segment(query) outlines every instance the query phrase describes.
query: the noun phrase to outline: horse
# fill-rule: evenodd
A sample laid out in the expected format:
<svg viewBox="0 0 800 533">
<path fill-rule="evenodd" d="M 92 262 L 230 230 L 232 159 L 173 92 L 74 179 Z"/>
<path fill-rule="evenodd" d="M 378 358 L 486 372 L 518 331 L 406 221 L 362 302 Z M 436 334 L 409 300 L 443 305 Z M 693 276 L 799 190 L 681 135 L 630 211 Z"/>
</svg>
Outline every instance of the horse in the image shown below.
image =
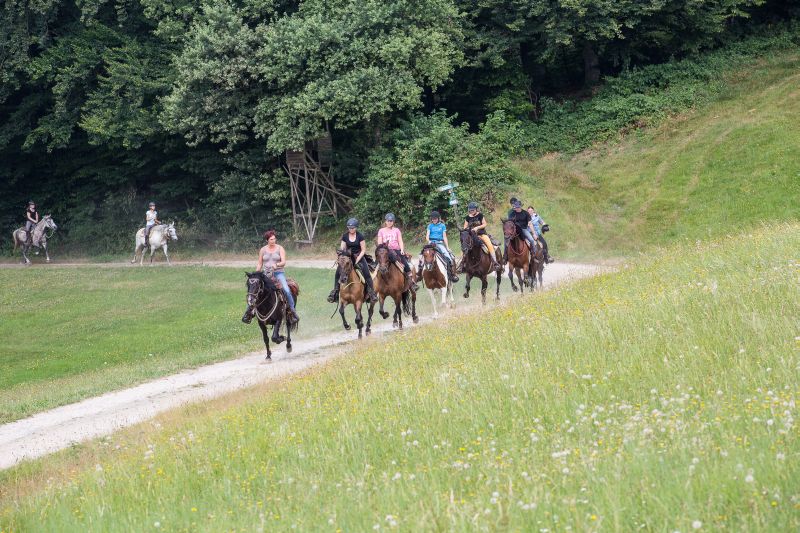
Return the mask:
<svg viewBox="0 0 800 533">
<path fill-rule="evenodd" d="M 469 295 L 471 278 L 476 277 L 480 278 L 482 283 L 481 289 L 482 303 L 486 304 L 486 293 L 488 285 L 487 278 L 492 271 L 492 264 L 491 259 L 488 253 L 484 253 L 481 247 L 483 241 L 470 229 L 461 229 L 460 236 L 461 247 L 464 254 L 463 270 L 466 275 L 466 285 L 463 297 L 468 299 Z M 502 273 L 499 269 L 496 273 L 497 288 L 496 289 L 496 300 L 499 300 L 499 295 Z"/>
<path fill-rule="evenodd" d="M 174 222 L 170 222 L 172 223 L 155 225 L 151 228 L 149 236 L 150 258 L 151 266 L 153 262 L 153 255 L 158 248 L 162 249 L 168 264 L 171 264 L 169 258 L 167 250 L 167 245 L 170 240 L 175 241 L 179 240 L 174 226 Z M 136 263 L 137 255 L 141 252 L 140 267 L 143 263 L 145 248 L 144 234 L 145 228 L 140 228 L 135 235 L 135 249 L 133 258 L 130 263 Z"/>
<path fill-rule="evenodd" d="M 291 322 L 287 320 L 289 307 L 277 282 L 262 272 L 245 273 L 247 280 L 247 307 L 241 321 L 249 325 L 254 315 L 260 327 L 267 352 L 266 359 L 271 361 L 271 352 L 269 342 L 270 338 L 267 331 L 267 325 L 272 325 L 272 340 L 276 345 L 286 341 L 286 353 L 292 353 L 291 333 L 297 329 L 297 322 Z M 299 287 L 293 279 L 287 279 L 296 307 L 299 294 Z M 280 328 L 285 321 L 287 328 L 287 337 L 280 335 Z"/>
<path fill-rule="evenodd" d="M 377 264 L 376 275 L 374 279 L 374 287 L 379 299 L 379 313 L 385 320 L 390 314 L 383 309 L 386 298 L 391 297 L 395 303 L 395 308 L 393 316 L 393 326 L 403 330 L 402 315 L 404 311 L 408 315 L 412 314 L 411 305 L 411 290 L 406 285 L 406 277 L 401 267 L 391 261 L 389 250 L 385 243 L 376 247 L 375 256 Z M 370 326 L 374 308 L 374 303 L 369 309 L 368 325 Z M 419 322 L 415 312 L 412 317 L 414 322 Z"/>
<path fill-rule="evenodd" d="M 455 308 L 455 303 L 453 292 L 453 284 L 448 273 L 446 265 L 437 252 L 437 248 L 433 245 L 425 245 L 421 251 L 423 265 L 422 270 L 422 277 L 423 283 L 428 290 L 431 298 L 434 317 L 438 317 L 435 292 L 438 290 L 441 294 L 441 302 L 442 306 L 448 305 L 448 297 L 450 308 Z"/>
<path fill-rule="evenodd" d="M 518 291 L 517 287 L 514 282 L 514 274 L 516 274 L 520 284 L 520 291 L 524 295 L 524 286 L 532 282 L 530 279 L 529 267 L 531 262 L 530 257 L 530 249 L 525 239 L 520 236 L 519 231 L 515 223 L 509 220 L 503 220 L 503 228 L 504 236 L 507 242 L 507 252 L 509 269 L 508 274 L 514 293 Z"/>
<path fill-rule="evenodd" d="M 51 259 L 48 252 L 47 245 L 47 239 L 57 230 L 57 226 L 49 214 L 43 217 L 32 229 L 32 237 L 29 244 L 28 237 L 28 232 L 22 227 L 15 230 L 12 234 L 14 245 L 14 252 L 20 245 L 24 264 L 28 265 L 32 264 L 27 254 L 31 247 L 37 248 L 36 254 L 38 255 L 40 247 L 45 252 L 46 260 L 49 263 Z M 49 236 L 46 233 L 46 229 L 53 230 Z"/>
<path fill-rule="evenodd" d="M 362 311 L 362 307 L 367 298 L 366 295 L 366 285 L 361 280 L 356 270 L 352 255 L 348 251 L 337 250 L 337 264 L 339 275 L 339 299 L 338 308 L 342 321 L 344 329 L 349 331 L 351 328 L 345 317 L 345 309 L 347 305 L 353 305 L 356 315 L 355 320 L 358 331 L 358 338 L 361 339 L 364 326 Z M 371 324 L 367 322 L 365 334 L 370 336 L 371 330 Z"/>
<path fill-rule="evenodd" d="M 531 260 L 529 268 L 529 275 L 531 283 L 531 290 L 537 289 L 536 285 L 537 277 L 538 274 L 538 287 L 543 289 L 543 273 L 545 265 L 544 249 L 540 242 L 535 252 L 531 251 Z"/>
</svg>

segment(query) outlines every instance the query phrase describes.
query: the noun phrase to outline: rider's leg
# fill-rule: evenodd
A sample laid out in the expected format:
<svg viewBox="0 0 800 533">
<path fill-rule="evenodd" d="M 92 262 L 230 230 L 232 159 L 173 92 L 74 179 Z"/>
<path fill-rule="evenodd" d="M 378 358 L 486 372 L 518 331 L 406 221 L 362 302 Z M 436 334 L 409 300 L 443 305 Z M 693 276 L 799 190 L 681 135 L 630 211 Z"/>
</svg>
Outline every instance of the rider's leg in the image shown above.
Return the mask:
<svg viewBox="0 0 800 533">
<path fill-rule="evenodd" d="M 540 236 L 539 234 L 538 239 L 542 244 L 544 252 L 544 256 L 547 263 L 552 263 L 553 261 L 549 254 L 548 245 L 546 241 L 541 234 Z"/>
<path fill-rule="evenodd" d="M 485 244 L 489 253 L 491 260 L 493 269 L 498 269 L 502 266 L 497 262 L 495 250 L 494 246 L 489 235 L 488 234 L 478 235 Z"/>
<path fill-rule="evenodd" d="M 340 271 L 337 265 L 334 280 L 334 286 L 327 299 L 328 303 L 332 303 L 337 301 L 339 296 L 339 281 Z"/>
<path fill-rule="evenodd" d="M 521 232 L 526 241 L 530 244 L 531 248 L 531 249 L 535 254 L 536 248 L 536 241 L 533 236 L 529 229 L 522 229 Z"/>
<path fill-rule="evenodd" d="M 144 231 L 144 245 L 146 249 L 149 245 L 149 234 L 152 227 L 152 224 L 148 225 L 146 225 Z"/>
<path fill-rule="evenodd" d="M 504 262 L 508 263 L 508 257 L 509 237 L 508 237 L 504 235 L 503 257 Z"/>
<path fill-rule="evenodd" d="M 30 221 L 26 221 L 25 225 L 25 229 L 27 237 L 26 241 L 28 245 L 32 244 L 33 225 Z"/>
<path fill-rule="evenodd" d="M 287 298 L 287 301 L 292 311 L 295 311 L 294 297 L 293 296 L 290 289 L 284 272 L 274 272 L 274 276 L 280 283 L 283 291 Z"/>
<path fill-rule="evenodd" d="M 438 250 L 442 255 L 447 264 L 448 272 L 449 276 L 453 282 L 458 281 L 458 278 L 455 272 L 455 260 L 451 253 L 444 244 L 443 242 L 438 242 L 434 244 Z"/>
<path fill-rule="evenodd" d="M 372 277 L 366 259 L 363 257 L 357 266 L 361 269 L 366 285 L 368 299 L 372 302 L 378 301 L 377 295 L 375 294 Z"/>
</svg>

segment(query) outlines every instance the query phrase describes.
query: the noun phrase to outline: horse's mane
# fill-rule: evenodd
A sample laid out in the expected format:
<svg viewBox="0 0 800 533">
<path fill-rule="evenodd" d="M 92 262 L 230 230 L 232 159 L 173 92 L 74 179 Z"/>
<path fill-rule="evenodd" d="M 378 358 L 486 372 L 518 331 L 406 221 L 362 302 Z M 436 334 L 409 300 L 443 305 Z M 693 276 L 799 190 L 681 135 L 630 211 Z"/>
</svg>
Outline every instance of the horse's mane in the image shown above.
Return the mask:
<svg viewBox="0 0 800 533">
<path fill-rule="evenodd" d="M 422 251 L 429 250 L 435 250 L 437 249 L 436 245 L 435 245 L 431 243 L 428 243 L 423 246 Z"/>
</svg>

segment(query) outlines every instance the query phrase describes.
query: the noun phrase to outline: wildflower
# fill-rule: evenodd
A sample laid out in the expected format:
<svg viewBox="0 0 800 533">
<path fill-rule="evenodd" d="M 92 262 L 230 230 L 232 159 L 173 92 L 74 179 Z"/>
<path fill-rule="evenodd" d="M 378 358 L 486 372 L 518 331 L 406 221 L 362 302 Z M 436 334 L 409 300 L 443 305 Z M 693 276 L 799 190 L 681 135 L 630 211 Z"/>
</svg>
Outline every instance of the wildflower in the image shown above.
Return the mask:
<svg viewBox="0 0 800 533">
<path fill-rule="evenodd" d="M 747 474 L 744 480 L 745 480 L 746 483 L 753 483 L 754 481 L 754 476 L 751 474 Z"/>
<path fill-rule="evenodd" d="M 160 528 L 161 525 L 159 521 L 155 521 L 157 522 L 154 522 L 153 526 L 155 527 L 153 528 Z"/>
<path fill-rule="evenodd" d="M 781 461 L 785 460 L 785 454 L 783 453 L 777 453 L 776 458 L 777 460 Z"/>
<path fill-rule="evenodd" d="M 702 522 L 698 520 L 696 520 L 692 522 L 692 528 L 696 530 L 701 528 L 702 526 Z"/>
</svg>

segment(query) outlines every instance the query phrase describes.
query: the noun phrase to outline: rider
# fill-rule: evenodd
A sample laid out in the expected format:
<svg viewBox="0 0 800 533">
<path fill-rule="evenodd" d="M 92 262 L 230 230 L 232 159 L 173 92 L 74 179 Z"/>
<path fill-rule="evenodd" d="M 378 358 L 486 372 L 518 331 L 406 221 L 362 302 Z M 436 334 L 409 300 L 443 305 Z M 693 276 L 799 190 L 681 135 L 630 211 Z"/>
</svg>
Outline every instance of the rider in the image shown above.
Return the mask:
<svg viewBox="0 0 800 533">
<path fill-rule="evenodd" d="M 385 215 L 385 224 L 378 232 L 376 239 L 377 245 L 385 244 L 389 250 L 389 256 L 391 261 L 395 262 L 400 261 L 403 265 L 403 271 L 411 290 L 416 291 L 418 287 L 411 277 L 411 269 L 409 261 L 405 254 L 403 238 L 400 229 L 394 226 L 395 220 L 395 216 L 392 212 Z"/>
<path fill-rule="evenodd" d="M 512 209 L 509 213 L 509 220 L 513 222 L 517 228 L 519 234 L 524 237 L 529 244 L 532 251 L 536 251 L 536 242 L 528 226 L 530 222 L 531 218 L 529 213 L 522 209 L 522 205 L 520 201 L 513 198 Z M 509 237 L 504 237 L 504 256 L 507 260 L 508 257 Z"/>
<path fill-rule="evenodd" d="M 39 215 L 36 209 L 35 202 L 31 201 L 28 202 L 28 206 L 25 213 L 26 217 L 25 228 L 26 233 L 27 231 L 27 244 L 30 245 L 32 244 L 33 230 L 40 220 Z"/>
<path fill-rule="evenodd" d="M 145 215 L 146 221 L 146 225 L 144 231 L 144 245 L 146 249 L 149 245 L 149 234 L 153 226 L 161 223 L 158 219 L 158 214 L 156 210 L 156 204 L 153 202 L 149 202 L 149 209 Z"/>
<path fill-rule="evenodd" d="M 545 224 L 544 220 L 540 217 L 533 206 L 529 206 L 527 210 L 531 218 L 529 226 L 532 230 L 533 235 L 536 240 L 541 242 L 543 246 L 544 255 L 546 263 L 551 263 L 555 260 L 549 256 L 548 245 L 543 236 L 542 228 Z"/>
<path fill-rule="evenodd" d="M 426 234 L 426 239 L 428 243 L 434 245 L 448 263 L 448 269 L 451 281 L 456 283 L 459 279 L 455 272 L 455 258 L 450 250 L 447 236 L 445 223 L 441 221 L 439 211 L 433 210 L 430 215 L 431 221 L 427 227 Z"/>
<path fill-rule="evenodd" d="M 289 287 L 284 270 L 287 261 L 285 249 L 281 245 L 277 244 L 277 235 L 275 230 L 271 229 L 264 233 L 264 238 L 268 244 L 260 249 L 259 254 L 257 269 L 268 275 L 271 271 L 272 276 L 279 282 L 290 308 L 289 319 L 290 322 L 299 320 L 295 307 L 294 298 Z"/>
<path fill-rule="evenodd" d="M 503 267 L 496 261 L 495 249 L 490 236 L 486 233 L 485 229 L 488 224 L 483 214 L 479 211 L 477 203 L 471 201 L 468 205 L 468 213 L 464 220 L 463 229 L 469 229 L 477 235 L 483 242 L 486 246 L 492 263 L 492 269 L 500 271 Z M 462 254 L 459 270 L 463 271 L 464 263 L 466 255 Z"/>
<path fill-rule="evenodd" d="M 340 249 L 343 251 L 349 251 L 355 265 L 360 268 L 363 275 L 367 291 L 367 296 L 370 302 L 377 302 L 377 296 L 374 290 L 371 274 L 365 257 L 366 253 L 366 242 L 363 235 L 357 230 L 359 222 L 354 218 L 350 218 L 347 222 L 347 231 L 343 235 L 340 242 Z M 336 302 L 339 297 L 339 270 L 337 269 L 335 276 L 334 288 L 328 296 L 327 301 L 331 303 Z"/>
</svg>

